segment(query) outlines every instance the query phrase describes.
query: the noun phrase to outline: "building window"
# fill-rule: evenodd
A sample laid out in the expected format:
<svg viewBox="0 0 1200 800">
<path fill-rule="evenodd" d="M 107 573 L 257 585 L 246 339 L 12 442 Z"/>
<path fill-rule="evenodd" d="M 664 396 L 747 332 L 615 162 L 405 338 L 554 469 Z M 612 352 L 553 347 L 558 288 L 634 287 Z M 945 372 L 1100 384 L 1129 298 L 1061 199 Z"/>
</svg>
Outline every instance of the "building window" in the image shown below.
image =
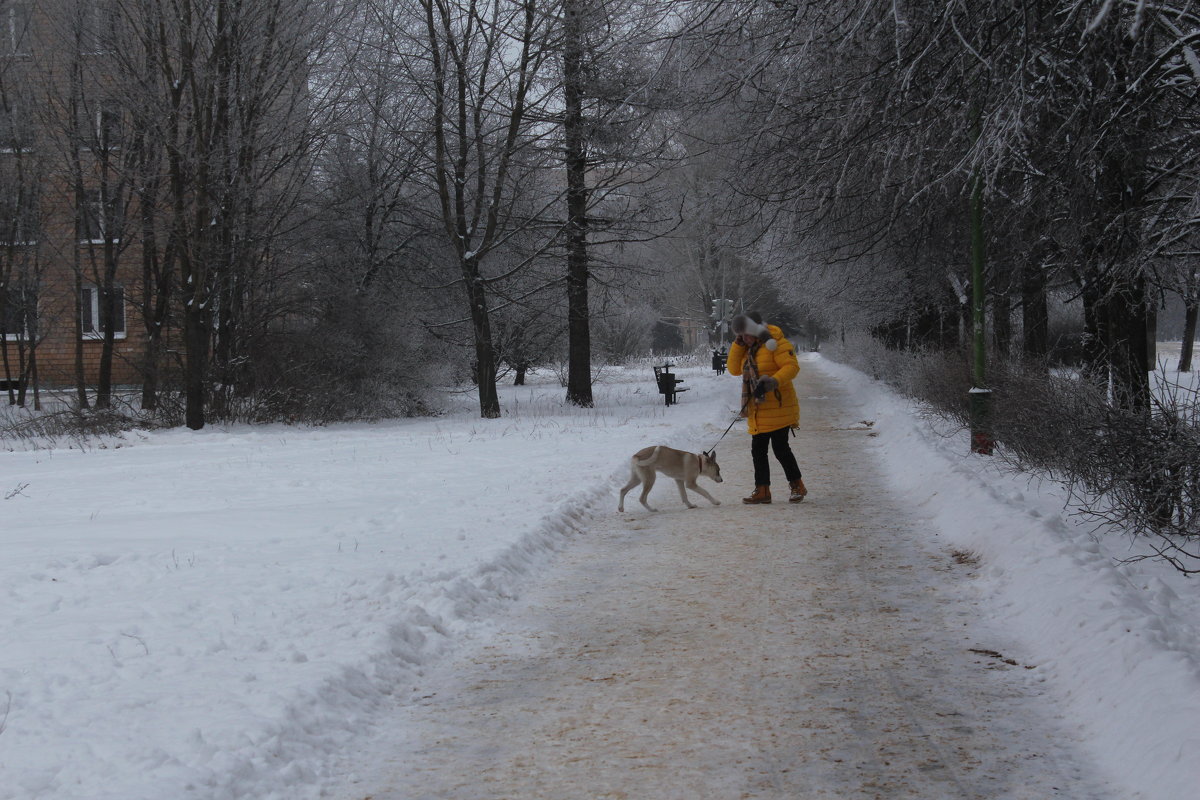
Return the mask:
<svg viewBox="0 0 1200 800">
<path fill-rule="evenodd" d="M 79 128 L 78 132 L 82 148 L 94 151 L 106 150 L 120 147 L 122 142 L 122 130 L 120 113 L 111 109 L 81 109 L 79 119 Z"/>
<path fill-rule="evenodd" d="M 82 327 L 83 337 L 91 339 L 102 338 L 110 326 L 102 302 L 102 292 L 97 286 L 87 286 L 82 289 L 81 300 Z M 123 286 L 113 286 L 112 321 L 111 327 L 116 338 L 124 338 L 126 334 L 126 327 Z"/>
<path fill-rule="evenodd" d="M 118 240 L 120 227 L 118 216 L 112 206 L 112 202 L 105 203 L 99 189 L 85 189 L 81 211 L 81 237 L 83 241 L 90 243 L 104 243 L 110 233 L 114 241 Z"/>
<path fill-rule="evenodd" d="M 104 53 L 116 50 L 118 27 L 118 10 L 115 0 L 85 0 L 82 13 L 80 45 L 83 53 Z"/>
<path fill-rule="evenodd" d="M 32 335 L 32 323 L 35 317 L 36 305 L 36 295 L 31 291 L 18 286 L 9 288 L 0 288 L 0 335 L 10 341 L 22 340 L 29 341 Z"/>
<path fill-rule="evenodd" d="M 15 56 L 28 55 L 29 3 L 22 0 L 13 0 L 0 9 L 0 56 Z"/>
<path fill-rule="evenodd" d="M 10 100 L 6 100 L 0 104 L 0 151 L 15 152 L 23 151 L 29 147 L 31 137 L 28 116 L 20 106 Z"/>
<path fill-rule="evenodd" d="M 32 245 L 38 242 L 40 227 L 35 203 L 27 196 L 18 193 L 7 197 L 0 197 L 0 245 Z"/>
<path fill-rule="evenodd" d="M 119 147 L 123 139 L 120 113 L 110 109 L 104 109 L 97 114 L 96 127 L 97 138 L 101 146 L 105 148 Z"/>
</svg>

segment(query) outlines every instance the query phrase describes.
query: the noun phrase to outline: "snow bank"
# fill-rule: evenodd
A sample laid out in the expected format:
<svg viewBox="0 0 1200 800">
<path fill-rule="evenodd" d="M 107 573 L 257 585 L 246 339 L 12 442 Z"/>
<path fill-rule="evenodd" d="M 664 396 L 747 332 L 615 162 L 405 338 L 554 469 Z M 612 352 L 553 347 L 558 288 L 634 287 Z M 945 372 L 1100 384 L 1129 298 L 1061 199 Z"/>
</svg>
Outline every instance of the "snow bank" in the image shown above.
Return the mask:
<svg viewBox="0 0 1200 800">
<path fill-rule="evenodd" d="M 238 798 L 304 800 L 345 782 L 340 756 L 387 723 L 386 710 L 420 690 L 423 674 L 466 637 L 486 635 L 492 617 L 599 513 L 612 513 L 630 453 L 656 442 L 696 451 L 713 445 L 738 405 L 738 380 L 697 367 L 678 369 L 691 390 L 666 409 L 647 368 L 609 371 L 597 386 L 595 409 L 570 408 L 552 377 L 503 390 L 504 418 L 481 421 L 464 395 L 464 410 L 441 418 L 310 430 L 278 426 L 135 434 L 97 449 L 0 452 L 0 620 L 0 800 Z M 879 435 L 870 441 L 896 486 L 929 522 L 931 546 L 972 552 L 981 563 L 974 583 L 995 623 L 1011 633 L 1013 653 L 1084 731 L 1098 758 L 1135 796 L 1156 800 L 1191 797 L 1200 771 L 1200 645 L 1196 586 L 1160 562 L 1118 563 L 1138 551 L 1117 535 L 1098 540 L 1067 514 L 1055 489 L 1000 472 L 990 460 L 969 455 L 965 435 L 941 436 L 915 415 L 910 404 L 854 370 L 808 355 L 803 366 L 827 371 L 848 384 Z"/>
<path fill-rule="evenodd" d="M 695 450 L 737 395 L 737 383 L 697 369 L 681 370 L 692 388 L 677 406 L 664 408 L 648 369 L 611 370 L 592 410 L 569 407 L 552 375 L 525 388 L 503 387 L 504 418 L 482 421 L 471 407 L 442 418 L 314 429 L 272 426 L 135 434 L 97 449 L 0 452 L 0 493 L 4 522 L 0 534 L 0 598 L 5 622 L 0 636 L 0 798 L 289 798 L 317 796 L 340 750 L 378 724 L 381 709 L 419 688 L 422 671 L 486 622 L 597 512 L 616 508 L 615 486 L 631 454 L 650 440 Z"/>
<path fill-rule="evenodd" d="M 947 436 L 920 418 L 913 405 L 855 369 L 823 360 L 818 367 L 848 384 L 862 401 L 862 413 L 874 421 L 878 436 L 873 440 L 894 487 L 910 499 L 942 545 L 976 556 L 980 562 L 977 590 L 985 602 L 980 603 L 1025 652 L 1005 653 L 1023 663 L 1036 665 L 1029 678 L 1046 682 L 1084 733 L 1098 760 L 1137 797 L 1173 800 L 1196 796 L 1200 770 L 1200 629 L 1200 598 L 1196 583 L 1160 562 L 1121 563 L 1148 550 L 1116 532 L 1100 537 L 1092 526 L 1072 516 L 1059 487 L 1002 471 L 990 458 L 970 454 L 967 432 Z"/>
</svg>

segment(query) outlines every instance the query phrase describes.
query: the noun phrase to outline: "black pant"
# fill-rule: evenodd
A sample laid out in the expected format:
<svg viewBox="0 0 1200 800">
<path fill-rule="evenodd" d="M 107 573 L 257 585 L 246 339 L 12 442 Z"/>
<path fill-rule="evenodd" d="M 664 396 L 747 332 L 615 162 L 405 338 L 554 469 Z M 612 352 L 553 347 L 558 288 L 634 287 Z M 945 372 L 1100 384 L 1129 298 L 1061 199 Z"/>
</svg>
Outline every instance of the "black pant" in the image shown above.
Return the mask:
<svg viewBox="0 0 1200 800">
<path fill-rule="evenodd" d="M 755 486 L 770 486 L 770 470 L 768 458 L 769 445 L 783 469 L 786 479 L 790 482 L 801 478 L 801 472 L 789 443 L 790 428 L 785 427 L 774 431 L 752 435 L 751 451 L 754 470 Z"/>
</svg>

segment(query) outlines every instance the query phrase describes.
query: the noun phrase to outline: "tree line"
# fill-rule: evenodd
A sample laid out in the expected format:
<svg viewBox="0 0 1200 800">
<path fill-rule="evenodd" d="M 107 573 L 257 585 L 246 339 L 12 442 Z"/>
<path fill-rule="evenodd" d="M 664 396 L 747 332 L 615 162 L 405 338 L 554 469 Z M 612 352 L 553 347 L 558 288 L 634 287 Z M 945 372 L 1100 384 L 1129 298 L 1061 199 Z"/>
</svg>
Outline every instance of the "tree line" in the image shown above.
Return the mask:
<svg viewBox="0 0 1200 800">
<path fill-rule="evenodd" d="M 189 426 L 232 414 L 249 398 L 282 417 L 300 400 L 327 413 L 382 402 L 400 414 L 420 408 L 419 386 L 473 380 L 483 417 L 500 414 L 496 380 L 503 369 L 521 370 L 565 341 L 567 398 L 589 405 L 595 333 L 631 349 L 639 327 L 621 321 L 662 317 L 707 324 L 712 300 L 729 296 L 828 331 L 854 325 L 902 346 L 958 346 L 965 319 L 972 212 L 980 222 L 991 345 L 995 352 L 1045 360 L 1054 307 L 1066 299 L 1083 307 L 1087 375 L 1112 385 L 1118 407 L 1147 411 L 1153 316 L 1166 292 L 1182 296 L 1193 333 L 1200 293 L 1197 275 L 1197 7 L 1188 1 L 1068 0 L 836 3 L 829 0 L 716 0 L 702 3 L 576 0 L 57 0 L 42 36 L 56 47 L 0 65 L 7 200 L 0 282 L 9 297 L 35 295 L 47 258 L 18 233 L 56 191 L 77 211 L 73 225 L 101 246 L 70 253 L 77 282 L 95 285 L 101 318 L 128 301 L 146 332 L 142 403 L 148 409 L 178 391 Z M 0 0 L 11 35 L 29 4 Z M 95 404 L 108 404 L 109 332 Z M 137 297 L 127 297 L 116 275 L 137 268 Z M 37 119 L 38 147 L 16 140 L 33 134 L 22 118 Z M 89 402 L 79 363 L 78 403 Z"/>
<path fill-rule="evenodd" d="M 128 302 L 145 331 L 142 407 L 153 410 L 165 396 L 181 396 L 188 427 L 231 415 L 249 400 L 282 417 L 303 397 L 309 408 L 379 402 L 397 414 L 418 409 L 422 386 L 474 380 L 483 417 L 500 415 L 496 379 L 502 368 L 524 369 L 563 339 L 569 342 L 568 400 L 591 405 L 590 287 L 627 231 L 654 226 L 641 188 L 666 140 L 653 112 L 666 102 L 657 67 L 665 12 L 652 3 L 513 0 L 61 0 L 32 12 L 29 3 L 0 0 L 0 13 L 13 50 L 0 66 L 0 86 L 6 121 L 7 242 L 0 280 L 5 302 L 5 358 L 11 333 L 36 330 L 39 288 L 48 285 L 50 259 L 70 264 L 78 286 L 94 285 L 104 344 L 97 392 L 89 398 L 77 345 L 77 404 L 107 407 L 112 401 L 113 318 Z M 48 237 L 19 234 L 17 227 L 47 229 L 52 208 L 75 209 L 72 240 L 95 246 L 46 253 Z M 19 362 L 36 366 L 37 333 L 16 337 Z"/>
<path fill-rule="evenodd" d="M 775 260 L 815 292 L 811 310 L 830 324 L 850 317 L 886 338 L 935 345 L 956 327 L 969 265 L 971 204 L 981 213 L 987 264 L 986 287 L 993 343 L 998 352 L 1043 360 L 1048 350 L 1048 304 L 1066 299 L 1083 303 L 1087 372 L 1112 383 L 1120 407 L 1149 410 L 1148 373 L 1155 314 L 1166 294 L 1180 295 L 1187 309 L 1184 368 L 1188 370 L 1197 314 L 1200 170 L 1197 166 L 1200 6 L 1187 0 L 1155 4 L 1116 0 L 1047 0 L 837 4 L 825 2 L 726 2 L 707 5 L 686 30 L 702 94 L 740 125 L 726 137 L 745 192 L 776 212 Z"/>
<path fill-rule="evenodd" d="M 1186 386 L 1152 386 L 1156 316 L 1168 296 L 1178 296 L 1187 312 L 1179 371 L 1190 371 L 1200 294 L 1200 117 L 1200 6 L 1189 0 L 1060 0 L 856 3 L 730 0 L 698 7 L 685 28 L 690 71 L 710 113 L 734 121 L 719 132 L 729 185 L 757 201 L 768 223 L 754 253 L 774 265 L 792 300 L 827 329 L 859 328 L 907 357 L 893 360 L 869 343 L 862 348 L 876 360 L 863 368 L 890 376 L 937 411 L 967 424 L 969 387 L 996 389 L 990 423 L 1007 460 L 1067 483 L 1085 511 L 1121 530 L 1158 536 L 1158 553 L 1186 572 L 1196 571 L 1200 513 L 1200 402 Z M 1081 308 L 1077 371 L 1053 371 L 1051 322 L 1067 306 Z M 966 369 L 972 338 L 989 356 L 986 375 Z M 972 314 L 973 288 L 987 313 Z M 981 264 L 981 279 L 972 287 L 972 264 Z"/>
</svg>

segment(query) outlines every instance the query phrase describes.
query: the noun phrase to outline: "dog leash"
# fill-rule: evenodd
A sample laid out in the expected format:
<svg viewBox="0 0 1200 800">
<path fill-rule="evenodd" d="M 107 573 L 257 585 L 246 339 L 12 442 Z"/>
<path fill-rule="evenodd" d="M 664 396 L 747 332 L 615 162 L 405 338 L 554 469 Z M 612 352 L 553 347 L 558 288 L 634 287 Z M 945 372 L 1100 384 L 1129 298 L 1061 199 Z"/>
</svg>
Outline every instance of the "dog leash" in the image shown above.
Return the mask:
<svg viewBox="0 0 1200 800">
<path fill-rule="evenodd" d="M 753 391 L 747 396 L 738 412 L 730 424 L 713 445 L 710 449 L 703 452 L 711 457 L 714 455 L 716 446 L 722 441 L 745 412 L 754 396 Z M 759 378 L 757 366 L 754 356 L 759 345 L 755 343 L 747 352 L 746 365 L 750 370 L 756 382 Z"/>
<path fill-rule="evenodd" d="M 753 399 L 753 394 L 747 398 L 731 423 L 716 441 L 713 446 L 703 452 L 711 457 L 714 452 L 716 447 L 725 437 L 742 416 L 748 406 L 751 399 Z"/>
</svg>

